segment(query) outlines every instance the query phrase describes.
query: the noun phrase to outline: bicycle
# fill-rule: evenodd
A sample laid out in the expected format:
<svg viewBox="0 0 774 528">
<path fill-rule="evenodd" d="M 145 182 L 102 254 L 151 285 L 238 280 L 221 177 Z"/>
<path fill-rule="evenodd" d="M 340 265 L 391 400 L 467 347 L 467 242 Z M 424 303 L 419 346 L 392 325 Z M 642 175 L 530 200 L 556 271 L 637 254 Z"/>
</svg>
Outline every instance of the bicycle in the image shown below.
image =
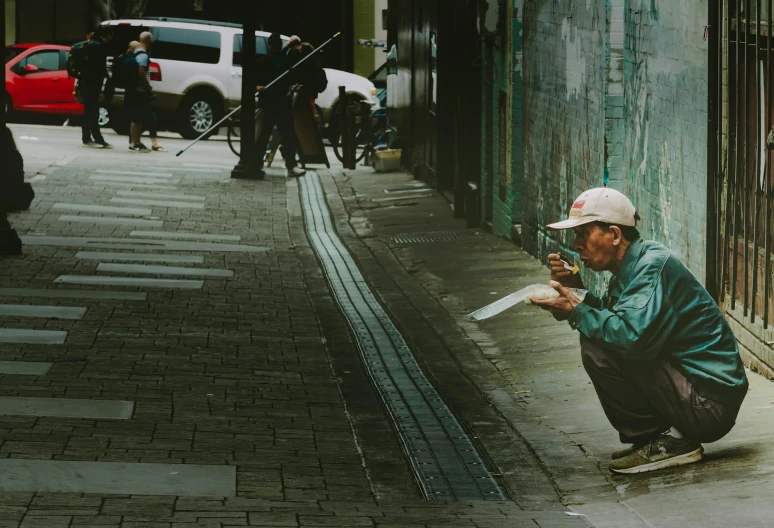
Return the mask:
<svg viewBox="0 0 774 528">
<path fill-rule="evenodd" d="M 377 150 L 390 147 L 397 137 L 397 130 L 390 125 L 386 110 L 382 108 L 371 113 L 368 104 L 360 100 L 350 103 L 350 109 L 355 112 L 355 123 L 356 129 L 354 134 L 355 162 L 357 163 L 365 159 L 367 163 Z M 335 112 L 331 119 L 329 127 L 329 139 L 335 155 L 339 161 L 344 162 L 341 133 L 341 112 Z"/>
<path fill-rule="evenodd" d="M 234 154 L 239 157 L 241 150 L 241 119 L 234 117 L 229 120 L 227 132 L 227 140 L 229 147 Z M 264 162 L 267 167 L 271 167 L 275 155 L 280 143 L 280 136 L 276 127 L 272 132 L 266 152 L 264 156 Z M 256 119 L 259 119 L 259 112 L 256 112 Z"/>
</svg>

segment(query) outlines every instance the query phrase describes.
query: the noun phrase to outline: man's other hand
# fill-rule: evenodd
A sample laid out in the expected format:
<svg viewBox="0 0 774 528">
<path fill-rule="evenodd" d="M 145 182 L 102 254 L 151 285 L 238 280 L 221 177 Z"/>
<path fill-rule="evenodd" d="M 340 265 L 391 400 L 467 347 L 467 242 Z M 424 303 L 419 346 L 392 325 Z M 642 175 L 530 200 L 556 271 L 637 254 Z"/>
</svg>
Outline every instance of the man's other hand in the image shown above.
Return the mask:
<svg viewBox="0 0 774 528">
<path fill-rule="evenodd" d="M 260 86 L 256 86 L 256 92 L 261 93 L 267 88 L 264 86 L 258 85 Z"/>
<path fill-rule="evenodd" d="M 559 297 L 545 300 L 540 300 L 530 297 L 530 301 L 535 305 L 542 309 L 549 311 L 557 321 L 564 321 L 568 319 L 572 311 L 577 305 L 581 303 L 580 299 L 571 292 L 564 286 L 555 280 L 551 280 L 549 285 L 559 293 Z"/>
</svg>

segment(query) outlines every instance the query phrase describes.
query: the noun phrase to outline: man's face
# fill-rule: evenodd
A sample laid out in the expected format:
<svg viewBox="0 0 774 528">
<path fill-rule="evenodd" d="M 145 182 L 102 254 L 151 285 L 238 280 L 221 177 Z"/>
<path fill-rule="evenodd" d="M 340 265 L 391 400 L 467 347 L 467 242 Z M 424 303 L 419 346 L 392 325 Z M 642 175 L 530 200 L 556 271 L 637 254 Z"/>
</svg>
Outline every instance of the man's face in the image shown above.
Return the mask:
<svg viewBox="0 0 774 528">
<path fill-rule="evenodd" d="M 574 228 L 575 238 L 573 245 L 585 267 L 598 272 L 601 271 L 610 270 L 616 258 L 617 253 L 616 234 L 612 229 L 603 229 L 596 225 L 592 224 L 586 224 Z"/>
<path fill-rule="evenodd" d="M 271 54 L 275 55 L 281 53 L 282 49 L 282 43 L 281 39 L 270 39 L 268 43 L 269 50 Z"/>
<path fill-rule="evenodd" d="M 113 38 L 113 34 L 111 32 L 110 34 L 106 34 L 103 38 L 103 42 L 107 45 L 108 45 L 112 42 Z"/>
</svg>

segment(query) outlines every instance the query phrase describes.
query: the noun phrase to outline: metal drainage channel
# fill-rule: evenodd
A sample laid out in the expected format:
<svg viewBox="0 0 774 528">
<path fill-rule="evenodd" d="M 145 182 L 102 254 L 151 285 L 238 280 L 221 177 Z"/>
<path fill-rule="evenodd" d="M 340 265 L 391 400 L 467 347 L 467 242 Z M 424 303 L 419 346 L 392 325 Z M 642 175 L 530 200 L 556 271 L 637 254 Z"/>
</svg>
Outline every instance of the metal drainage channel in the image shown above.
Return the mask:
<svg viewBox="0 0 774 528">
<path fill-rule="evenodd" d="M 484 238 L 477 233 L 461 231 L 437 231 L 433 232 L 428 232 L 406 233 L 401 234 L 391 237 L 392 241 L 397 244 L 432 243 L 437 242 L 466 241 L 480 240 Z"/>
<path fill-rule="evenodd" d="M 492 476 L 485 463 L 451 411 L 425 376 L 404 340 L 369 288 L 352 258 L 333 228 L 319 175 L 309 170 L 299 181 L 307 235 L 321 263 L 336 300 L 356 337 L 363 360 L 393 420 L 418 482 L 426 498 L 441 500 L 505 500 L 506 495 Z"/>
</svg>

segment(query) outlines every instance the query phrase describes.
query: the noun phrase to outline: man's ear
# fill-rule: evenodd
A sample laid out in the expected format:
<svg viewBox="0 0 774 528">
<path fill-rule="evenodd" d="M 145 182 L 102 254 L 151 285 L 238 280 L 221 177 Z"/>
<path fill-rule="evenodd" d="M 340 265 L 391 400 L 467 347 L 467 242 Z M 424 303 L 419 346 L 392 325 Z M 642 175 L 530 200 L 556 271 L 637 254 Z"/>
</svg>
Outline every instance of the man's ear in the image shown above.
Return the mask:
<svg viewBox="0 0 774 528">
<path fill-rule="evenodd" d="M 614 237 L 613 244 L 617 246 L 618 245 L 620 245 L 623 240 L 623 236 L 622 231 L 618 226 L 614 225 L 612 225 L 609 230 L 613 233 Z"/>
</svg>

